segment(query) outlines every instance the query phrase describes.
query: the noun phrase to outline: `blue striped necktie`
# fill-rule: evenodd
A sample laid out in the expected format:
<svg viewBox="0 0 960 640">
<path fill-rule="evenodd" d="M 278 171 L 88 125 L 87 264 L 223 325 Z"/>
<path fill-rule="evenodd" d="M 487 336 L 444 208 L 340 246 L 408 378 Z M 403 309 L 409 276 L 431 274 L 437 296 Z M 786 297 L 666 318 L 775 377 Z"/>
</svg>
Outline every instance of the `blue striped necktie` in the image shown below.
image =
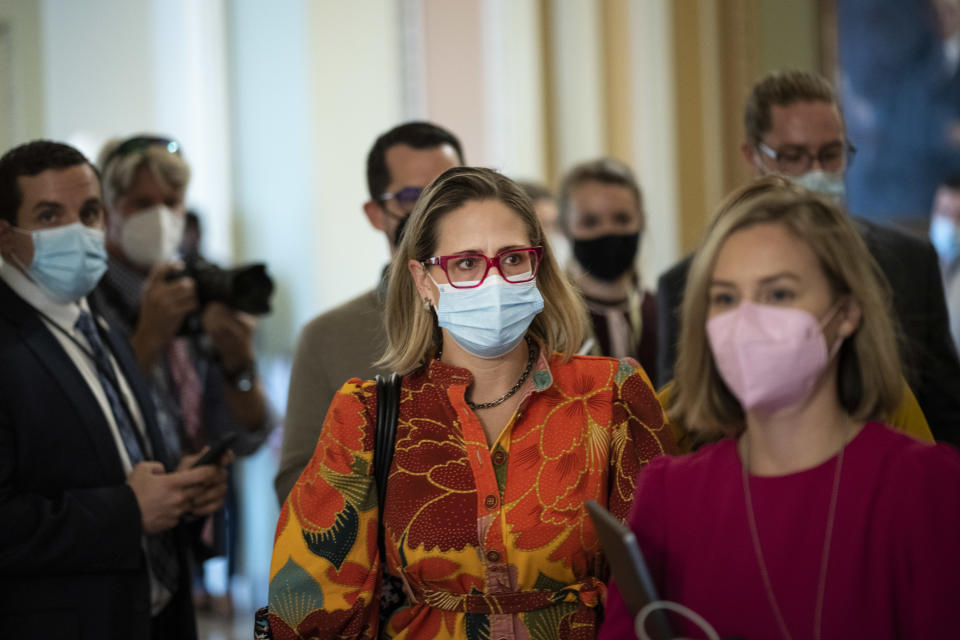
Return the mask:
<svg viewBox="0 0 960 640">
<path fill-rule="evenodd" d="M 142 439 L 138 434 L 127 406 L 120 397 L 121 391 L 117 383 L 112 363 L 96 329 L 93 318 L 86 311 L 81 313 L 75 325 L 86 339 L 91 349 L 91 353 L 95 362 L 98 378 L 108 402 L 132 467 L 147 459 L 141 443 Z"/>
<path fill-rule="evenodd" d="M 142 436 L 137 432 L 127 404 L 120 398 L 121 391 L 112 362 L 96 328 L 92 317 L 88 312 L 82 311 L 76 323 L 76 327 L 86 339 L 89 344 L 100 384 L 107 399 L 132 467 L 146 460 Z M 177 558 L 176 545 L 171 530 L 155 535 L 145 535 L 150 566 L 156 579 L 172 593 L 176 590 L 179 574 L 179 562 Z"/>
</svg>

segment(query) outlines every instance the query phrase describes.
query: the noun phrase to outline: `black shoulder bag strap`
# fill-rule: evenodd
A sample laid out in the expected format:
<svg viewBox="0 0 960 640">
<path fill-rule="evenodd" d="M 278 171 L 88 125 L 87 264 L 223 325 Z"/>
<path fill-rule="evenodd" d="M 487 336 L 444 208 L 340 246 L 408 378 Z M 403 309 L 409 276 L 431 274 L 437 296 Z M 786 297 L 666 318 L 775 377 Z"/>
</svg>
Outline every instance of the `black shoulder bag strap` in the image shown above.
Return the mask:
<svg viewBox="0 0 960 640">
<path fill-rule="evenodd" d="M 388 376 L 376 375 L 377 399 L 377 420 L 374 438 L 374 470 L 378 501 L 378 547 L 381 567 L 386 567 L 385 538 L 383 518 L 387 481 L 393 457 L 400 396 L 401 376 L 394 372 Z M 386 618 L 401 605 L 402 587 L 390 584 L 390 578 L 385 571 L 381 586 L 380 617 L 380 637 L 385 637 L 384 627 Z M 255 640 L 272 640 L 274 636 L 269 624 L 269 606 L 264 606 L 255 613 Z"/>
<path fill-rule="evenodd" d="M 405 597 L 401 579 L 391 575 L 386 569 L 386 535 L 383 518 L 388 484 L 388 477 L 394 454 L 402 378 L 395 372 L 388 377 L 377 375 L 377 424 L 374 441 L 374 457 L 373 461 L 378 500 L 378 551 L 382 570 L 381 577 L 379 608 L 379 638 L 387 638 L 386 627 L 391 615 L 405 603 Z"/>
<path fill-rule="evenodd" d="M 377 491 L 379 523 L 378 530 L 378 544 L 381 563 L 385 563 L 385 537 L 383 523 L 383 515 L 387 485 L 387 480 L 394 453 L 400 394 L 401 377 L 395 372 L 386 377 L 378 374 L 376 378 L 377 390 L 377 422 L 374 443 L 374 468 Z"/>
</svg>

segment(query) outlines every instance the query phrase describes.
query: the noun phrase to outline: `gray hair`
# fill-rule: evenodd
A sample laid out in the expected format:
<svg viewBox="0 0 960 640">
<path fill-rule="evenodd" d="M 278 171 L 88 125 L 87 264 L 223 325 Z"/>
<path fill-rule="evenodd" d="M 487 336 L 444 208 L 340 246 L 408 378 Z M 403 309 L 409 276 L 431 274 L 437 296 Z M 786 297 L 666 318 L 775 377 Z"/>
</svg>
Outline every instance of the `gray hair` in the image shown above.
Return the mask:
<svg viewBox="0 0 960 640">
<path fill-rule="evenodd" d="M 144 166 L 158 182 L 169 186 L 179 191 L 186 191 L 191 175 L 190 167 L 178 152 L 174 154 L 161 144 L 149 144 L 119 155 L 113 153 L 129 139 L 115 138 L 108 141 L 101 150 L 97 163 L 101 173 L 104 201 L 108 208 L 113 206 L 116 198 L 123 196 L 131 187 L 139 169 Z"/>
</svg>

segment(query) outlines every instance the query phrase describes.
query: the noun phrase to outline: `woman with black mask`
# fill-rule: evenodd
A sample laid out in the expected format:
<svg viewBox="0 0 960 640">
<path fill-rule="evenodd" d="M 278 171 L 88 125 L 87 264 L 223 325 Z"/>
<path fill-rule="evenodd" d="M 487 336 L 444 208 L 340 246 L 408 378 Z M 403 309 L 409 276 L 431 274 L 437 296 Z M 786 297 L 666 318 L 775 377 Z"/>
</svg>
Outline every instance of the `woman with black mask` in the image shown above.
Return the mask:
<svg viewBox="0 0 960 640">
<path fill-rule="evenodd" d="M 630 167 L 612 158 L 603 158 L 574 166 L 562 181 L 560 200 L 560 225 L 571 241 L 573 259 L 568 264 L 567 271 L 570 278 L 582 291 L 590 316 L 593 335 L 585 342 L 582 352 L 615 357 L 632 357 L 639 361 L 648 373 L 654 371 L 656 359 L 656 303 L 654 294 L 643 289 L 636 264 L 638 249 L 645 226 L 645 215 L 640 189 Z"/>
</svg>

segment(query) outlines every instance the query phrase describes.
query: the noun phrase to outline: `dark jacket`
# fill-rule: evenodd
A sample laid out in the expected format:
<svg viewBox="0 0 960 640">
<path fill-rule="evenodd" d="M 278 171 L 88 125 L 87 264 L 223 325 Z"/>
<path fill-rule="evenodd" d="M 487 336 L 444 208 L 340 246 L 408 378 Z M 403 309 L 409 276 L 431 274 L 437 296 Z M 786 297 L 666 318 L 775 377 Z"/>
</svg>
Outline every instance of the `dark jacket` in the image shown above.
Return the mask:
<svg viewBox="0 0 960 640">
<path fill-rule="evenodd" d="M 920 405 L 936 439 L 960 446 L 960 362 L 950 336 L 947 311 L 938 260 L 934 249 L 927 241 L 892 228 L 854 217 L 857 228 L 890 284 L 893 295 L 892 304 L 901 333 L 901 353 L 904 365 L 904 374 Z M 679 335 L 679 314 L 692 255 L 685 258 L 662 274 L 658 281 L 658 330 L 657 385 L 661 386 L 672 379 Z"/>
<path fill-rule="evenodd" d="M 142 539 L 141 515 L 132 489 L 128 486 L 115 441 L 98 402 L 76 366 L 35 310 L 0 280 L 0 524 L 0 626 L 5 637 L 116 638 L 150 638 L 150 590 Z M 148 394 L 144 390 L 129 347 L 111 331 L 105 331 L 105 343 L 123 371 L 141 409 L 156 458 L 164 458 Z M 188 639 L 197 637 L 189 587 L 189 573 L 180 544 L 181 577 L 177 595 L 168 606 L 177 608 L 184 626 L 176 636 Z"/>
</svg>

